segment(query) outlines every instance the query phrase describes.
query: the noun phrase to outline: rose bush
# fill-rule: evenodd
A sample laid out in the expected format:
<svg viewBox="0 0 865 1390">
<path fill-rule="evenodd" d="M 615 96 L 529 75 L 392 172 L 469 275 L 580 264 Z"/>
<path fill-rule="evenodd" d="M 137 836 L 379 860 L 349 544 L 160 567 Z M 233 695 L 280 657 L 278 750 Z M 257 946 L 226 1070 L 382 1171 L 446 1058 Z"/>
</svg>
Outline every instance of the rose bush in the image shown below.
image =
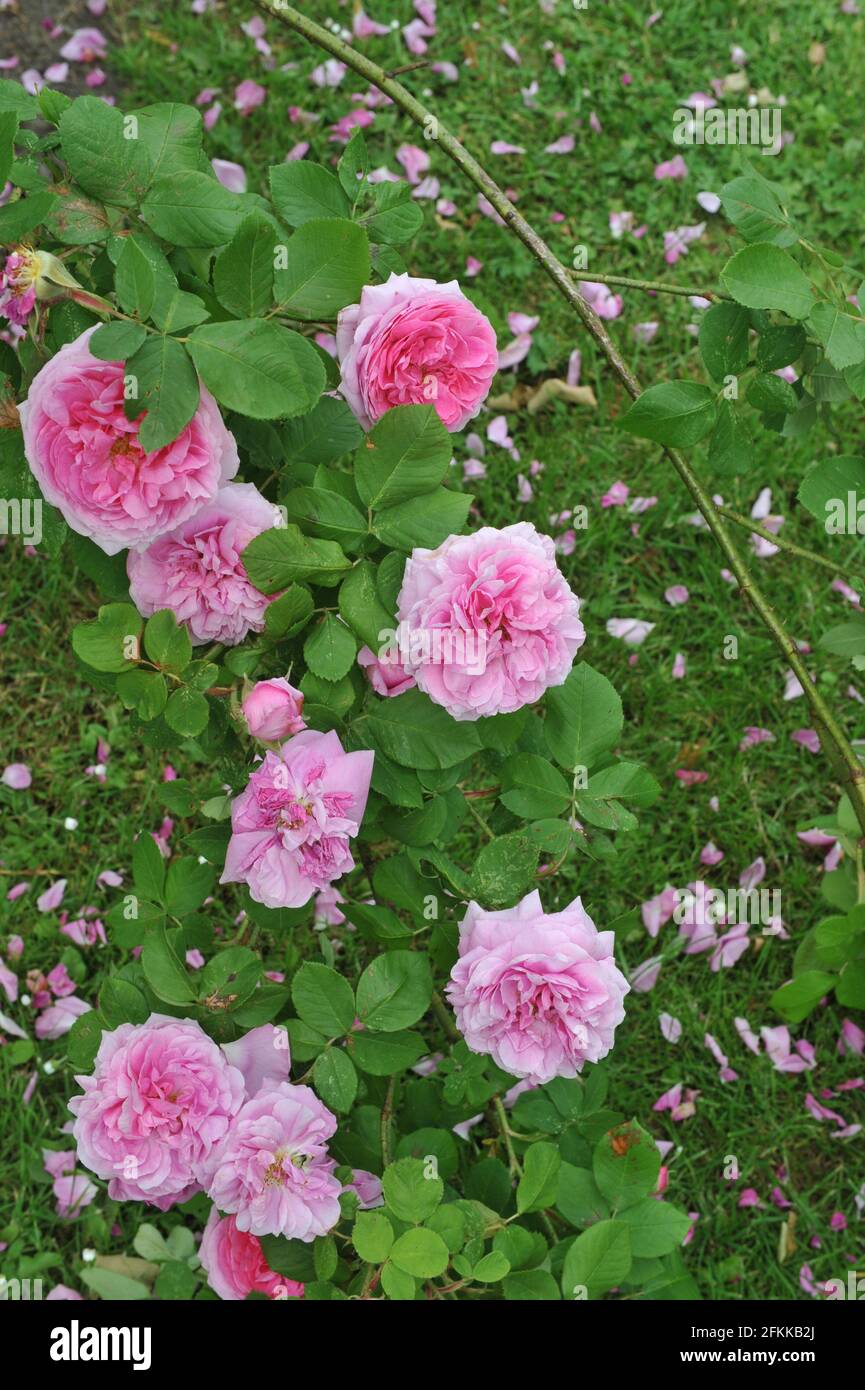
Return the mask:
<svg viewBox="0 0 865 1390">
<path fill-rule="evenodd" d="M 689 1217 L 664 1201 L 658 1147 L 609 1092 L 607 1065 L 635 973 L 600 902 L 563 899 L 556 873 L 573 855 L 607 859 L 660 791 L 648 770 L 618 755 L 627 742 L 622 704 L 609 681 L 582 657 L 597 624 L 559 570 L 554 543 L 530 525 L 481 526 L 451 472 L 453 435 L 482 409 L 498 363 L 493 325 L 458 285 L 410 275 L 398 248 L 418 234 L 423 216 L 407 185 L 371 182 L 362 134 L 353 134 L 335 170 L 295 161 L 270 169 L 269 194 L 229 192 L 203 160 L 201 115 L 191 107 L 158 105 L 131 112 L 0 83 L 0 136 L 17 191 L 0 211 L 7 254 L 1 302 L 16 347 L 3 343 L 4 405 L 0 463 L 6 493 L 44 502 L 45 545 L 67 552 L 104 602 L 72 635 L 78 677 L 117 697 L 142 741 L 167 753 L 186 773 L 158 789 L 184 844 L 172 854 L 143 827 L 126 851 L 132 877 L 107 915 L 108 938 L 121 964 L 103 978 L 97 1001 L 67 1028 L 77 1162 L 118 1201 L 141 1204 L 136 1250 L 166 1267 L 160 1297 L 190 1297 L 203 1276 L 217 1297 L 414 1299 L 456 1290 L 523 1300 L 690 1287 L 681 1267 Z M 805 408 L 773 373 L 806 349 L 804 292 L 780 247 L 784 302 L 759 304 L 760 267 L 743 262 L 725 280 L 733 297 L 706 314 L 700 347 L 714 381 L 746 368 L 751 330 L 760 335 L 751 405 L 772 417 Z M 626 430 L 674 448 L 710 436 L 710 462 L 740 466 L 742 413 L 709 387 L 686 381 L 649 389 L 622 418 Z M 180 1206 L 188 1228 L 171 1226 L 172 1247 L 147 1218 Z M 807 965 L 827 961 L 818 930 Z M 809 372 L 826 363 L 810 344 Z"/>
</svg>

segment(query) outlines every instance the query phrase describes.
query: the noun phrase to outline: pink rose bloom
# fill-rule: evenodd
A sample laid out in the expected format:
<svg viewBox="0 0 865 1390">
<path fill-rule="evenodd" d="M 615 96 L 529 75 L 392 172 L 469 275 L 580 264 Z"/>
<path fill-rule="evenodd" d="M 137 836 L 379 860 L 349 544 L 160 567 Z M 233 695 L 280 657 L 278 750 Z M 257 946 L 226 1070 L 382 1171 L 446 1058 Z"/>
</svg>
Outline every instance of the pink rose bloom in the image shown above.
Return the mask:
<svg viewBox="0 0 865 1390">
<path fill-rule="evenodd" d="M 305 730 L 284 744 L 278 753 L 269 750 L 250 776 L 247 787 L 232 804 L 232 833 L 221 883 L 246 882 L 253 899 L 271 908 L 304 906 L 316 892 L 355 867 L 348 840 L 358 834 L 366 805 L 374 755 L 369 749 L 346 753 L 336 733 Z"/>
<path fill-rule="evenodd" d="M 374 691 L 382 697 L 395 697 L 414 687 L 416 683 L 414 676 L 407 673 L 395 655 L 391 657 L 390 651 L 385 651 L 379 658 L 368 646 L 362 646 L 357 654 L 357 662 L 364 670 L 367 678 Z"/>
<path fill-rule="evenodd" d="M 366 1170 L 354 1169 L 352 1181 L 346 1185 L 345 1191 L 354 1191 L 358 1197 L 360 1210 L 370 1210 L 384 1205 L 381 1178 Z"/>
<path fill-rule="evenodd" d="M 577 898 L 560 913 L 545 914 L 536 890 L 511 909 L 487 912 L 472 901 L 460 926 L 459 954 L 446 991 L 469 1049 L 488 1055 L 508 1074 L 542 1084 L 557 1076 L 575 1077 L 586 1061 L 599 1062 L 612 1049 L 615 1029 L 624 1017 L 623 999 L 630 987 L 614 962 L 614 932 L 599 932 Z"/>
<path fill-rule="evenodd" d="M 85 1092 L 69 1101 L 79 1162 L 104 1179 L 110 1179 L 109 1195 L 116 1200 L 141 1200 L 164 1210 L 199 1191 L 213 1148 L 223 1139 L 245 1096 L 244 1076 L 195 1021 L 152 1014 L 144 1025 L 125 1024 L 103 1034 L 93 1074 L 75 1077 Z"/>
<path fill-rule="evenodd" d="M 580 602 L 557 569 L 554 542 L 525 521 L 499 529 L 486 527 L 469 536 L 451 536 L 435 550 L 415 549 L 407 562 L 398 602 L 401 651 L 406 669 L 416 675 L 418 686 L 459 721 L 513 711 L 539 699 L 547 688 L 563 684 L 586 634 L 579 617 Z"/>
<path fill-rule="evenodd" d="M 7 255 L 2 273 L 0 273 L 0 311 L 11 323 L 23 329 L 36 304 L 37 297 L 35 280 L 32 272 L 33 257 L 20 250 L 14 250 Z"/>
<path fill-rule="evenodd" d="M 337 1129 L 337 1120 L 309 1087 L 280 1082 L 267 1084 L 243 1106 L 215 1154 L 207 1192 L 220 1211 L 235 1215 L 238 1230 L 257 1236 L 274 1234 L 309 1242 L 327 1233 L 340 1219 L 339 1197 L 343 1186 L 335 1176 L 336 1161 L 328 1156 L 326 1142 Z"/>
<path fill-rule="evenodd" d="M 47 501 L 59 509 L 72 530 L 93 540 L 109 556 L 127 547 L 143 549 L 160 536 L 182 524 L 213 497 L 238 468 L 238 451 L 212 396 L 202 385 L 195 415 L 172 443 L 148 454 L 138 445 L 138 423 L 128 420 L 124 412 L 124 364 L 99 360 L 89 352 L 90 328 L 53 356 L 32 380 L 27 400 L 19 406 L 27 461 Z"/>
<path fill-rule="evenodd" d="M 484 315 L 463 295 L 456 280 L 439 285 L 433 280 L 392 273 L 385 284 L 364 287 L 359 304 L 342 309 L 338 315 L 337 346 L 342 375 L 340 390 L 359 421 L 367 429 L 389 409 L 397 405 L 432 403 L 448 431 L 458 431 L 477 414 L 489 391 L 498 363 L 495 331 Z"/>
<path fill-rule="evenodd" d="M 270 599 L 251 584 L 241 559 L 243 551 L 255 536 L 280 524 L 282 518 L 276 507 L 265 499 L 252 484 L 233 483 L 221 488 L 214 498 L 169 534 L 161 537 L 142 553 L 131 552 L 127 559 L 130 596 L 144 617 L 169 607 L 188 628 L 193 644 L 217 642 L 236 646 L 250 631 L 259 632 L 264 628 L 264 614 Z"/>
<path fill-rule="evenodd" d="M 251 736 L 265 742 L 274 742 L 300 732 L 307 727 L 302 717 L 304 696 L 302 692 L 292 687 L 285 678 L 273 678 L 256 682 L 242 703 L 243 714 Z"/>
<path fill-rule="evenodd" d="M 213 1207 L 198 1251 L 210 1286 L 223 1300 L 234 1301 L 244 1300 L 251 1291 L 263 1292 L 272 1298 L 303 1297 L 304 1284 L 287 1279 L 273 1271 L 266 1263 L 259 1240 L 256 1236 L 240 1231 L 233 1216 L 221 1218 L 217 1209 Z"/>
</svg>

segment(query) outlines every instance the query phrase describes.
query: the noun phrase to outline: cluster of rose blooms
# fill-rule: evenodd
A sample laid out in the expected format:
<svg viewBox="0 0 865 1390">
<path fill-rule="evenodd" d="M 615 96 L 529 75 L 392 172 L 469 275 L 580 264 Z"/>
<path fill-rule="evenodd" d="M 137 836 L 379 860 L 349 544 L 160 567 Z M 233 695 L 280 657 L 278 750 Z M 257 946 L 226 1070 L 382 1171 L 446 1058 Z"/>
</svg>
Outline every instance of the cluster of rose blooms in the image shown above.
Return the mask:
<svg viewBox="0 0 865 1390">
<path fill-rule="evenodd" d="M 72 1101 L 79 1159 L 110 1184 L 110 1195 L 167 1207 L 203 1189 L 215 1203 L 201 1255 L 221 1296 L 237 1298 L 277 1277 L 265 1266 L 257 1237 L 270 1233 L 310 1241 L 337 1223 L 341 1187 L 326 1145 L 338 1122 L 307 1086 L 291 1084 L 284 1031 L 268 1026 L 220 1049 L 196 1023 L 155 1015 L 143 1026 L 124 1025 L 103 1036 L 93 1076 L 79 1078 L 85 1093 Z M 202 386 L 195 415 L 173 443 L 147 454 L 124 410 L 124 366 L 96 358 L 88 349 L 92 328 L 62 348 L 36 375 L 21 411 L 27 460 L 45 496 L 75 529 L 112 555 L 127 548 L 131 597 L 143 615 L 170 608 L 195 642 L 237 643 L 262 628 L 269 597 L 250 584 L 242 551 L 256 535 L 280 523 L 279 512 L 252 485 L 234 482 L 239 454 L 212 395 Z M 526 522 L 449 537 L 435 550 L 415 549 L 407 561 L 395 616 L 407 633 L 479 634 L 468 659 L 425 660 L 434 643 L 409 641 L 409 661 L 396 668 L 364 648 L 358 658 L 378 696 L 393 697 L 415 684 L 459 721 L 515 711 L 565 680 L 584 637 L 578 601 L 557 568 L 553 542 Z M 493 1057 L 506 1072 L 535 1084 L 576 1073 L 609 1052 L 629 986 L 614 963 L 612 932 L 598 932 L 577 899 L 560 913 L 545 914 L 536 891 L 508 911 L 488 912 L 472 902 L 461 925 L 459 955 L 447 991 L 469 1048 Z M 248 728 L 267 748 L 232 807 L 232 830 L 222 882 L 246 882 L 254 899 L 270 907 L 299 906 L 354 867 L 349 841 L 359 833 L 372 776 L 372 751 L 346 752 L 336 734 L 305 727 L 302 694 L 283 677 L 254 684 L 242 704 Z M 366 429 L 393 406 L 431 399 L 447 429 L 458 430 L 479 411 L 496 371 L 496 338 L 491 326 L 454 284 L 393 275 L 340 314 L 337 336 L 342 395 Z"/>
<path fill-rule="evenodd" d="M 20 409 L 26 456 L 48 502 L 60 509 L 69 526 L 113 555 L 126 548 L 130 595 L 144 617 L 169 608 L 196 643 L 236 644 L 263 627 L 270 596 L 253 587 L 243 564 L 243 551 L 254 537 L 281 523 L 280 512 L 250 483 L 233 482 L 239 466 L 238 449 L 215 401 L 203 384 L 194 416 L 171 444 L 147 453 L 139 442 L 140 421 L 126 417 L 124 364 L 100 360 L 89 350 L 91 328 L 59 350 L 36 376 Z M 393 697 L 415 684 L 459 721 L 512 712 L 564 681 L 585 635 L 579 615 L 580 604 L 557 568 L 553 542 L 525 523 L 448 537 L 436 550 L 416 548 L 407 561 L 396 610 L 401 631 L 457 638 L 471 631 L 479 638 L 463 661 L 459 642 L 444 643 L 455 655 L 446 661 L 425 659 L 434 643 L 410 643 L 408 661 L 395 668 L 364 647 L 357 657 L 378 695 Z M 252 732 L 267 742 L 290 741 L 268 750 L 232 809 L 232 833 L 223 882 L 246 881 L 255 899 L 270 907 L 299 906 L 354 867 L 348 841 L 359 833 L 372 769 L 372 752 L 346 753 L 337 735 L 306 730 L 301 714 L 302 696 L 280 679 L 258 684 L 245 704 Z M 337 333 L 342 395 L 366 429 L 394 405 L 433 402 L 447 429 L 459 430 L 480 410 L 497 368 L 495 332 L 457 286 L 393 273 L 385 284 L 365 287 L 358 303 L 340 312 Z M 267 729 L 258 715 L 267 706 Z"/>
</svg>

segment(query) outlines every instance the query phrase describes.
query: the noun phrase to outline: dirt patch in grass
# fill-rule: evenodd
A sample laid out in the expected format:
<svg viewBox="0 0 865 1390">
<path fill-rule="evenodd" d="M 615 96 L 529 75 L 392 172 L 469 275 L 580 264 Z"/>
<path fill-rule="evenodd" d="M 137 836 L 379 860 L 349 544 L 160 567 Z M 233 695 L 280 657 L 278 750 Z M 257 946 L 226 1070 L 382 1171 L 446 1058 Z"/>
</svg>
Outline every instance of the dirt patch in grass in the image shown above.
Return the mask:
<svg viewBox="0 0 865 1390">
<path fill-rule="evenodd" d="M 50 0 L 14 0 L 12 7 L 0 11 L 0 59 L 18 58 L 17 65 L 0 73 L 4 78 L 18 80 L 25 71 L 35 70 L 42 74 L 54 64 L 68 62 L 68 72 L 65 81 L 51 81 L 49 85 L 72 97 L 84 94 L 99 96 L 118 96 L 118 85 L 111 73 L 111 50 L 119 41 L 108 9 L 98 17 L 90 13 L 84 0 L 55 3 Z M 69 61 L 61 57 L 61 50 L 77 29 L 99 29 L 107 41 L 105 58 L 96 57 L 91 61 Z M 86 76 L 97 68 L 104 72 L 105 80 L 100 86 L 87 86 Z"/>
</svg>

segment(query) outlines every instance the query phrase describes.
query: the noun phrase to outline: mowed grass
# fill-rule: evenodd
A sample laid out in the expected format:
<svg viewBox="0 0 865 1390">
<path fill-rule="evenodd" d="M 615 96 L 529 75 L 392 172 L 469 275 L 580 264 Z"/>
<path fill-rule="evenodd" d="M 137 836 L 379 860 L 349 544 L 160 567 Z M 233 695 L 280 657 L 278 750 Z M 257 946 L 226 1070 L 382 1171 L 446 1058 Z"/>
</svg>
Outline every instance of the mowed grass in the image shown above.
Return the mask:
<svg viewBox="0 0 865 1390">
<path fill-rule="evenodd" d="M 529 359 L 497 380 L 493 395 L 564 372 L 574 347 L 583 353 L 582 381 L 594 388 L 598 407 L 553 404 L 537 415 L 510 412 L 507 424 L 521 459 L 487 443 L 485 479 L 475 483 L 478 522 L 502 526 L 522 517 L 557 535 L 549 516 L 585 505 L 589 522 L 560 566 L 585 603 L 586 656 L 621 692 L 627 717 L 621 752 L 646 763 L 663 786 L 661 799 L 619 843 L 616 861 L 573 860 L 541 889 L 549 909 L 580 895 L 599 927 L 615 922 L 621 962 L 631 968 L 661 948 L 668 958 L 652 993 L 632 996 L 613 1056 L 613 1104 L 676 1145 L 669 1158 L 671 1200 L 700 1216 L 686 1258 L 705 1298 L 799 1298 L 798 1268 L 808 1262 L 818 1279 L 841 1276 L 864 1257 L 853 1198 L 861 1183 L 861 1136 L 841 1143 L 804 1111 L 803 1097 L 856 1075 L 856 1060 L 835 1054 L 842 1012 L 830 1005 L 793 1032 L 817 1045 L 817 1072 L 783 1076 L 739 1043 L 732 1020 L 772 1026 L 771 992 L 790 975 L 796 940 L 823 915 L 819 860 L 803 854 L 794 832 L 831 811 L 838 796 L 826 763 L 790 741 L 791 732 L 810 723 L 804 701 L 783 702 L 783 664 L 739 593 L 721 578 L 722 559 L 710 536 L 686 523 L 694 507 L 658 451 L 616 430 L 626 399 L 574 319 L 521 245 L 477 210 L 474 190 L 433 144 L 430 168 L 457 211 L 441 218 L 427 202 L 425 227 L 404 255 L 412 273 L 461 281 L 507 342 L 509 311 L 540 315 Z M 468 8 L 442 0 L 429 58 L 461 65 L 455 85 L 422 68 L 405 79 L 488 166 L 566 263 L 578 244 L 588 247 L 589 269 L 711 288 L 736 242 L 722 216 L 706 217 L 695 200 L 740 172 L 735 148 L 686 148 L 687 180 L 657 182 L 653 166 L 673 156 L 673 112 L 689 94 L 732 71 L 730 45 L 746 49 L 749 84 L 786 98 L 784 124 L 796 137 L 777 159 L 754 161 L 788 190 L 790 208 L 810 236 L 860 263 L 862 137 L 847 113 L 863 62 L 863 21 L 828 3 L 786 9 L 754 4 L 679 3 L 647 30 L 647 7 L 592 3 L 582 12 L 561 1 L 549 17 L 533 3 Z M 69 627 L 92 613 L 98 596 L 64 559 L 29 558 L 14 539 L 3 551 L 4 761 L 28 761 L 35 776 L 29 793 L 2 789 L 4 884 L 31 878 L 31 892 L 1 909 L 0 936 L 19 931 L 27 940 L 20 973 L 66 961 L 90 999 L 115 953 L 79 950 L 58 934 L 56 915 L 35 912 L 35 896 L 56 877 L 66 877 L 69 913 L 114 897 L 95 883 L 102 869 L 128 871 L 133 836 L 160 826 L 159 781 L 165 759 L 129 730 L 121 707 L 87 683 L 70 654 Z M 335 91 L 312 86 L 308 73 L 323 58 L 274 22 L 266 24 L 276 66 L 267 71 L 240 26 L 253 9 L 231 3 L 199 18 L 182 6 L 124 5 L 113 19 L 125 42 L 109 59 L 129 102 L 192 100 L 205 87 L 217 88 L 225 110 L 208 140 L 209 154 L 244 163 L 252 190 L 266 188 L 266 170 L 301 139 L 310 139 L 310 157 L 327 162 L 339 153 L 329 128 L 366 88 L 349 75 Z M 6 1115 L 0 1167 L 7 1259 L 24 1274 L 50 1260 L 50 1277 L 76 1285 L 82 1247 L 127 1253 L 140 1213 L 99 1198 L 76 1223 L 58 1221 L 39 1149 L 60 1143 L 72 1081 L 61 1041 L 0 1053 Z M 780 890 L 790 942 L 759 936 L 734 969 L 711 973 L 707 956 L 676 955 L 672 923 L 653 944 L 634 911 L 668 882 L 680 886 L 699 876 L 726 889 L 758 855 L 767 863 L 765 887 Z M 803 470 L 827 449 L 854 452 L 861 436 L 860 408 L 847 406 L 799 444 L 759 431 L 753 473 L 719 484 L 707 473 L 704 447 L 693 451 L 695 464 L 731 506 L 747 513 L 762 487 L 770 486 L 785 536 L 844 560 L 852 577 L 864 572 L 860 542 L 826 540 L 794 501 Z M 611 331 L 645 383 L 702 373 L 692 331 L 700 313 L 688 301 L 629 292 Z M 781 555 L 752 563 L 794 636 L 811 644 L 848 610 L 821 570 Z M 423 138 L 395 108 L 379 107 L 366 134 L 374 162 L 399 172 L 395 149 Z M 865 733 L 861 707 L 843 696 L 852 673 L 834 657 L 813 662 L 853 737 Z M 661 1092 L 678 1082 L 699 1090 L 695 1116 L 678 1125 L 650 1108 Z M 706 220 L 706 234 L 675 267 L 664 266 L 662 232 Z M 657 625 L 637 655 L 604 631 L 609 617 L 636 617 Z M 616 479 L 659 503 L 640 517 L 599 503 Z M 231 109 L 235 85 L 249 76 L 268 87 L 268 102 L 243 120 Z M 412 60 L 397 32 L 364 45 L 386 67 Z M 778 1260 L 782 1223 L 791 1215 L 769 1203 L 777 1183 L 794 1206 L 796 1246 Z M 625 208 L 650 229 L 643 239 L 610 237 L 608 214 Z M 703 1037 L 715 1036 L 740 1078 L 723 1085 Z M 101 734 L 112 744 L 105 786 L 86 774 Z M 535 458 L 543 464 L 530 503 L 517 502 L 517 478 Z M 215 773 L 193 765 L 191 750 L 170 760 L 209 792 Z M 746 725 L 768 726 L 776 741 L 739 753 Z M 864 1117 L 861 1091 L 828 1102 L 851 1122 Z M 410 3 L 369 4 L 374 19 L 409 21 Z M 681 1019 L 683 1039 L 672 1047 L 659 1034 L 661 1011 Z M 711 839 L 727 856 L 718 869 L 700 870 L 699 850 Z M 350 7 L 315 2 L 303 12 L 349 23 Z M 220 890 L 213 911 L 228 925 L 238 908 L 233 890 Z M 736 1198 L 745 1186 L 757 1187 L 765 1208 L 740 1212 Z M 661 325 L 649 347 L 636 343 L 632 326 L 650 319 Z M 670 584 L 686 584 L 691 601 L 675 610 L 662 597 Z M 543 148 L 566 133 L 577 137 L 570 156 L 546 155 Z M 709 780 L 688 789 L 674 775 L 679 767 L 705 771 Z M 316 956 L 320 937 L 300 928 L 293 944 Z M 289 121 L 290 105 L 321 115 L 310 128 Z M 523 156 L 491 156 L 494 139 L 525 147 Z M 29 1107 L 19 1101 L 34 1066 L 40 1079 Z M 852 1229 L 831 1234 L 828 1219 L 839 1209 Z M 685 680 L 670 679 L 676 652 L 688 660 Z M 16 1005 L 8 1011 L 32 1033 L 31 1012 Z M 475 280 L 463 278 L 469 254 L 484 266 Z M 278 969 L 286 946 L 271 943 L 268 965 Z M 522 54 L 519 68 L 502 53 L 503 41 Z M 738 659 L 723 656 L 730 635 L 738 637 Z M 535 109 L 520 95 L 536 80 Z M 565 57 L 564 75 L 550 61 L 555 50 Z M 739 1181 L 723 1176 L 735 1156 Z"/>
</svg>

